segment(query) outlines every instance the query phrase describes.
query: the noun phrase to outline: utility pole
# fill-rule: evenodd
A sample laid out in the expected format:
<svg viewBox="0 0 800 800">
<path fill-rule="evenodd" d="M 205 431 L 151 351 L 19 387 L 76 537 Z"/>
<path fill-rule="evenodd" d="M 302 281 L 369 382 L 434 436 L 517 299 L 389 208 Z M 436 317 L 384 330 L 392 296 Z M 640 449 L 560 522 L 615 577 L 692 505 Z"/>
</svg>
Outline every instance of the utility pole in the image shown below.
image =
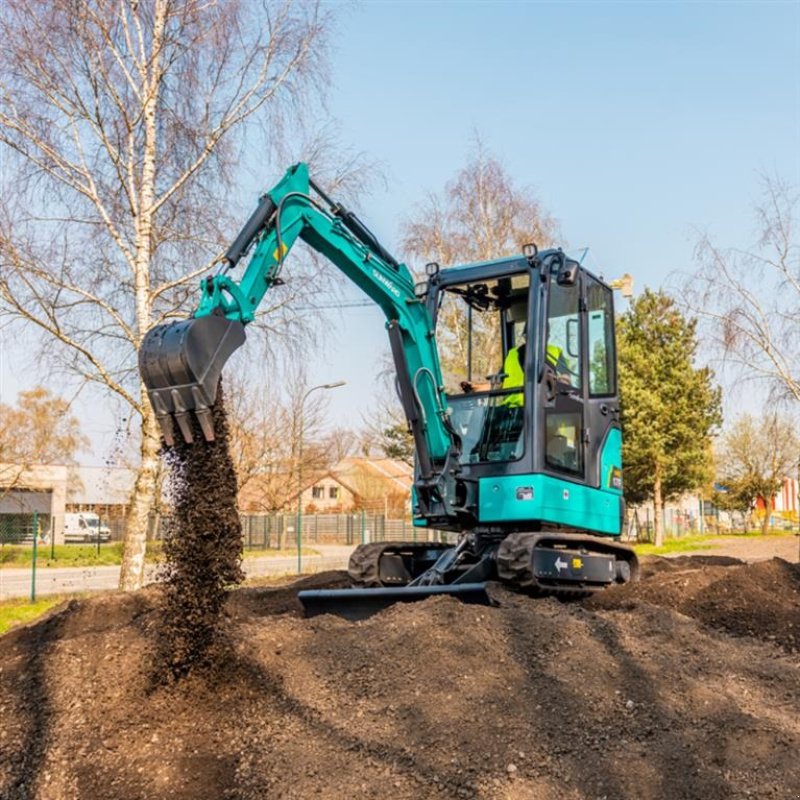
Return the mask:
<svg viewBox="0 0 800 800">
<path fill-rule="evenodd" d="M 315 386 L 306 391 L 301 400 L 298 439 L 298 490 L 296 536 L 297 556 L 297 573 L 301 575 L 302 569 L 302 489 L 302 468 L 303 448 L 304 426 L 304 405 L 309 395 L 316 390 L 328 390 L 340 387 L 346 384 L 345 380 L 331 383 L 323 384 Z"/>
</svg>

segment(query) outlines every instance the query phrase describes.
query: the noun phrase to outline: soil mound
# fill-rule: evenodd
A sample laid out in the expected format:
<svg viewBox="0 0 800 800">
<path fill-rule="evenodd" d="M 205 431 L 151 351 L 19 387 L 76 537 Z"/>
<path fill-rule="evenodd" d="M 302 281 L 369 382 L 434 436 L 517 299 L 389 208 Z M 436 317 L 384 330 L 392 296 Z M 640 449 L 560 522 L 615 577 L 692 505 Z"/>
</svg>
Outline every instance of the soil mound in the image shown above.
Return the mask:
<svg viewBox="0 0 800 800">
<path fill-rule="evenodd" d="M 777 558 L 753 564 L 717 557 L 683 557 L 679 559 L 662 559 L 644 564 L 643 572 L 650 576 L 640 582 L 614 588 L 588 599 L 586 606 L 593 609 L 634 608 L 642 601 L 669 608 L 694 618 L 706 625 L 734 634 L 775 642 L 790 653 L 800 652 L 800 564 L 793 564 Z"/>
<path fill-rule="evenodd" d="M 163 601 L 163 588 L 66 604 L 48 618 L 0 638 L 0 798 L 7 800 L 226 798 L 240 800 L 331 798 L 536 800 L 792 798 L 800 795 L 800 658 L 741 625 L 728 629 L 717 621 L 738 619 L 745 593 L 770 604 L 799 594 L 794 566 L 776 561 L 754 567 L 710 565 L 692 561 L 678 569 L 663 568 L 632 589 L 617 590 L 582 604 L 535 600 L 492 586 L 498 607 L 467 606 L 445 596 L 393 608 L 356 624 L 329 616 L 303 619 L 293 597 L 297 584 L 233 591 L 223 612 L 230 646 L 217 661 L 171 685 L 152 685 L 149 658 Z M 306 579 L 305 588 L 342 585 L 341 572 Z M 688 604 L 703 610 L 695 620 L 683 613 Z"/>
</svg>

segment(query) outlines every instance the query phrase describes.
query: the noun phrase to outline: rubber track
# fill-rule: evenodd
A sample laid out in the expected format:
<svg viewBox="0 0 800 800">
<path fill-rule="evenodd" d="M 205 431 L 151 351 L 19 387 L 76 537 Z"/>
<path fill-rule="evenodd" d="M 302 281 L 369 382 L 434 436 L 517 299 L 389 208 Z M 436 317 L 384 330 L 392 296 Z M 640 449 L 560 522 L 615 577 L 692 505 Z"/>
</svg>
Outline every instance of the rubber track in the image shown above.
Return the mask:
<svg viewBox="0 0 800 800">
<path fill-rule="evenodd" d="M 348 574 L 353 586 L 367 588 L 378 587 L 382 585 L 379 579 L 379 564 L 381 555 L 388 543 L 383 542 L 379 543 L 362 544 L 357 546 L 351 554 L 348 565 Z"/>
<path fill-rule="evenodd" d="M 388 541 L 358 545 L 351 554 L 348 565 L 348 575 L 354 587 L 363 588 L 374 588 L 383 586 L 380 580 L 380 558 L 386 550 L 409 548 L 429 549 L 434 548 L 448 549 L 452 545 L 431 542 Z"/>
<path fill-rule="evenodd" d="M 535 541 L 542 534 L 528 533 L 513 533 L 506 537 L 499 546 L 496 558 L 496 567 L 499 580 L 515 591 L 539 597 L 543 596 L 558 597 L 568 599 L 577 599 L 590 596 L 595 590 L 573 587 L 540 587 L 534 576 L 532 569 L 532 553 Z"/>
</svg>

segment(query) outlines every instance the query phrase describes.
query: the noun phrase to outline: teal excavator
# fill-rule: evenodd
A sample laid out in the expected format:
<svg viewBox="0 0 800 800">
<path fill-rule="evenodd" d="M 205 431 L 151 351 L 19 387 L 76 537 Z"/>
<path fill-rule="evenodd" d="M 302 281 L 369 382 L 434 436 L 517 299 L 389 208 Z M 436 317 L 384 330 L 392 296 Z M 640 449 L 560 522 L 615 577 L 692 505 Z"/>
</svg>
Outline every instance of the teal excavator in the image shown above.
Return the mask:
<svg viewBox="0 0 800 800">
<path fill-rule="evenodd" d="M 638 563 L 633 551 L 619 542 L 624 514 L 612 288 L 559 249 L 538 250 L 534 244 L 525 245 L 518 256 L 442 269 L 432 262 L 420 282 L 382 246 L 356 215 L 329 197 L 309 176 L 306 164 L 292 166 L 279 183 L 265 195 L 221 261 L 218 273 L 202 280 L 199 306 L 190 319 L 157 326 L 145 335 L 139 353 L 140 371 L 167 445 L 178 436 L 199 446 L 214 439 L 212 412 L 224 363 L 245 340 L 245 333 L 266 293 L 280 284 L 287 255 L 298 238 L 332 262 L 383 310 L 396 373 L 396 387 L 416 450 L 412 497 L 414 525 L 426 530 L 448 532 L 455 543 L 428 541 L 370 543 L 357 547 L 349 561 L 350 589 L 307 591 L 299 594 L 308 615 L 326 612 L 357 619 L 395 602 L 449 593 L 466 602 L 489 603 L 485 582 L 495 579 L 523 593 L 577 597 L 638 578 Z"/>
</svg>

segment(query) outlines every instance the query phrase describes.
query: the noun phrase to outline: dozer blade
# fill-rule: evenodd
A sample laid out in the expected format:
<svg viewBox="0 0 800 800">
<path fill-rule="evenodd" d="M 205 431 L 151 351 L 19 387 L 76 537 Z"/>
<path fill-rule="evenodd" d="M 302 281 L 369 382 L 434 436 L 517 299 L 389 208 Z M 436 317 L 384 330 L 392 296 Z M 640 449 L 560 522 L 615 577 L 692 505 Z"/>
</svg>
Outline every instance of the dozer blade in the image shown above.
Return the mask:
<svg viewBox="0 0 800 800">
<path fill-rule="evenodd" d="M 245 340 L 244 325 L 240 322 L 214 314 L 207 316 L 156 326 L 145 335 L 139 351 L 139 369 L 166 443 L 171 447 L 174 443 L 174 421 L 187 444 L 193 441 L 191 415 L 196 418 L 205 439 L 212 442 L 215 438 L 211 410 L 216 398 L 221 371 L 229 357 Z"/>
<path fill-rule="evenodd" d="M 390 588 L 365 588 L 322 590 L 308 590 L 299 592 L 298 597 L 304 608 L 306 618 L 322 614 L 334 614 L 352 621 L 365 619 L 398 602 L 408 603 L 426 599 L 431 596 L 448 595 L 468 604 L 493 605 L 487 593 L 485 583 L 394 587 Z"/>
</svg>

